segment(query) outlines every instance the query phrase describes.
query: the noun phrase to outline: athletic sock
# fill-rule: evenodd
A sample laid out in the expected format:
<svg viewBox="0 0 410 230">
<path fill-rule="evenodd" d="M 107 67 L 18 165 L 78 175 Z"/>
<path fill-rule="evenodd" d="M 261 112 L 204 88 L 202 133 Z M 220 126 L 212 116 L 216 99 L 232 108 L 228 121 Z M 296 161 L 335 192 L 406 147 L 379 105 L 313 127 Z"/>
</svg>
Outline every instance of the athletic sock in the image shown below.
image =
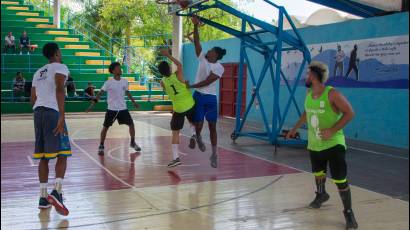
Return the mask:
<svg viewBox="0 0 410 230">
<path fill-rule="evenodd" d="M 191 136 L 196 136 L 196 130 L 194 125 L 192 125 L 190 126 Z"/>
<path fill-rule="evenodd" d="M 216 145 L 212 145 L 212 154 L 215 155 L 217 154 L 217 146 Z"/>
<path fill-rule="evenodd" d="M 179 154 L 178 150 L 179 152 L 178 148 L 179 144 L 172 144 L 172 148 L 173 160 L 177 159 L 178 157 L 179 159 Z"/>
<path fill-rule="evenodd" d="M 62 186 L 63 178 L 56 178 L 55 181 L 55 190 L 59 193 L 61 194 L 62 188 Z"/>
<path fill-rule="evenodd" d="M 322 177 L 324 178 L 316 179 L 315 178 L 317 190 L 317 193 L 321 194 L 326 193 L 325 187 L 326 177 Z"/>
<path fill-rule="evenodd" d="M 45 198 L 46 198 L 48 194 L 47 191 L 47 183 L 40 183 L 40 197 Z"/>
<path fill-rule="evenodd" d="M 339 191 L 340 196 L 344 207 L 344 210 L 351 210 L 352 208 L 351 194 L 350 187 L 348 190 L 344 191 Z"/>
</svg>

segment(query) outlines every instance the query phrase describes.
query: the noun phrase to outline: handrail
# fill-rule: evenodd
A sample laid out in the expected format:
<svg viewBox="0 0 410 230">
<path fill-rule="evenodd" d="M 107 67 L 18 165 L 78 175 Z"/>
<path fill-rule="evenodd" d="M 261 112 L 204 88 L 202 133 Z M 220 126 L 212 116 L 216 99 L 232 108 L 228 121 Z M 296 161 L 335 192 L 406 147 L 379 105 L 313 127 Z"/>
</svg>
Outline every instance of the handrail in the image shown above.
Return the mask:
<svg viewBox="0 0 410 230">
<path fill-rule="evenodd" d="M 114 46 L 118 47 L 118 51 L 121 53 L 121 49 L 125 49 L 122 52 L 123 53 L 122 57 L 126 58 L 126 51 L 132 46 L 127 46 L 120 42 L 121 39 L 111 37 L 99 29 L 89 23 L 81 17 L 74 14 L 71 10 L 67 9 L 66 12 L 61 21 L 62 27 L 64 28 L 73 30 L 77 34 L 82 35 L 87 41 L 92 41 L 91 45 L 99 48 L 103 50 L 112 58 L 114 57 L 118 60 L 118 55 L 114 55 L 114 51 L 113 50 Z M 52 11 L 51 8 L 54 2 L 53 0 L 36 0 L 25 0 L 25 2 L 31 5 L 35 8 L 42 10 L 50 16 Z M 154 74 L 158 75 L 157 66 L 152 65 L 148 62 L 136 52 L 135 53 L 135 48 L 131 48 L 134 53 L 130 62 L 138 64 L 142 63 L 149 66 L 151 70 L 155 70 Z M 158 35 L 150 35 L 132 36 L 132 38 L 141 37 L 147 38 L 157 36 L 168 36 L 168 34 L 160 34 Z M 44 2 L 48 3 L 48 8 L 42 3 Z M 39 4 L 35 5 L 36 1 Z M 145 76 L 145 73 L 142 74 Z"/>
</svg>

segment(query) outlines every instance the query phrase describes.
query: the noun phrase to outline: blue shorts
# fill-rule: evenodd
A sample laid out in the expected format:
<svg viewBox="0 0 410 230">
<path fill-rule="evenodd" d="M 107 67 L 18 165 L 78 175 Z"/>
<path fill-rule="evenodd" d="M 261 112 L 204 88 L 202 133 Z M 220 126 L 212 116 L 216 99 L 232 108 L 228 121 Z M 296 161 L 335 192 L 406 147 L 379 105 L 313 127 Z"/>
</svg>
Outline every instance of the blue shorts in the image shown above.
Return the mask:
<svg viewBox="0 0 410 230">
<path fill-rule="evenodd" d="M 34 111 L 34 117 L 35 139 L 35 150 L 33 156 L 34 159 L 51 159 L 55 158 L 60 155 L 65 156 L 71 156 L 71 149 L 66 125 L 65 128 L 65 134 L 61 134 L 56 136 L 53 131 L 56 127 L 58 122 L 59 117 L 59 113 L 55 110 L 50 108 L 42 107 L 37 107 Z"/>
<path fill-rule="evenodd" d="M 217 99 L 216 95 L 206 94 L 201 93 L 197 91 L 196 90 L 193 96 L 193 97 L 195 101 L 195 112 L 193 121 L 196 122 L 203 122 L 205 117 L 208 122 L 217 122 L 218 114 L 217 103 Z"/>
</svg>

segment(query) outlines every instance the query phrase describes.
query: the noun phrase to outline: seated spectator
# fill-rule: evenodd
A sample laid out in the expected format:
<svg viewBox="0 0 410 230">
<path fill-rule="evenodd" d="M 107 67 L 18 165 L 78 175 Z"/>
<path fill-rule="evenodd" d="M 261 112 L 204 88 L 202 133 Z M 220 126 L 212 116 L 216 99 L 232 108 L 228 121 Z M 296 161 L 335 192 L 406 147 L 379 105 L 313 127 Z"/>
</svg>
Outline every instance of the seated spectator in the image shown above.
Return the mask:
<svg viewBox="0 0 410 230">
<path fill-rule="evenodd" d="M 9 49 L 12 49 L 13 53 L 16 53 L 15 38 L 12 34 L 12 32 L 9 32 L 7 36 L 5 38 L 4 53 L 7 53 Z"/>
<path fill-rule="evenodd" d="M 84 95 L 86 100 L 92 100 L 95 96 L 94 89 L 95 91 L 95 86 L 93 86 L 91 82 L 88 82 L 88 86 L 84 91 Z"/>
<path fill-rule="evenodd" d="M 66 96 L 71 97 L 75 97 L 77 96 L 76 91 L 76 86 L 75 86 L 73 78 L 72 78 L 70 74 L 66 82 Z"/>
<path fill-rule="evenodd" d="M 34 49 L 36 46 L 30 44 L 30 40 L 28 36 L 26 31 L 23 31 L 22 36 L 20 38 L 20 46 L 19 44 L 20 50 L 20 56 L 22 53 L 24 48 L 27 52 L 27 54 L 30 54 L 30 51 L 34 52 Z"/>
<path fill-rule="evenodd" d="M 13 82 L 13 97 L 23 97 L 24 100 L 24 94 L 25 80 L 21 72 L 17 72 L 16 77 Z"/>
</svg>

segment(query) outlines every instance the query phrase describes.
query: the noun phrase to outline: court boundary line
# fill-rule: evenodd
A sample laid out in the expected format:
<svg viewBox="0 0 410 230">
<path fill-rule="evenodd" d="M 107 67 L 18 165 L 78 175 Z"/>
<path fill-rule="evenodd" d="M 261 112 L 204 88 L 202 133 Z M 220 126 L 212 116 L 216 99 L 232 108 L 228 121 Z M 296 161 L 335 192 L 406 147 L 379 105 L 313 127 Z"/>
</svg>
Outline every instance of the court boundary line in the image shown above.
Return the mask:
<svg viewBox="0 0 410 230">
<path fill-rule="evenodd" d="M 70 226 L 67 228 L 75 228 L 91 226 L 97 225 L 108 224 L 125 221 L 132 220 L 140 219 L 149 217 L 158 216 L 188 211 L 199 209 L 206 207 L 216 206 L 225 203 L 245 197 L 256 193 L 266 189 L 267 188 L 271 186 L 283 178 L 286 174 L 282 174 L 273 176 L 279 176 L 263 186 L 251 191 L 245 193 L 241 195 L 224 200 L 203 205 L 199 205 L 195 207 L 189 208 L 190 209 L 185 208 L 157 213 L 150 214 L 141 216 L 137 216 L 125 218 L 114 220 L 96 223 L 79 225 L 74 226 Z M 60 227 L 58 228 L 47 228 L 50 229 L 63 229 L 68 227 Z M 230 219 L 226 219 L 224 220 L 228 220 Z M 31 229 L 29 230 L 33 230 L 35 229 Z"/>
<path fill-rule="evenodd" d="M 127 148 L 127 146 L 123 145 L 108 150 L 107 155 L 110 158 L 116 161 L 121 162 L 129 163 L 133 163 L 135 162 L 132 162 L 116 158 L 112 153 L 116 150 L 123 148 Z M 134 164 L 137 165 L 149 166 L 156 167 L 167 167 L 167 165 L 155 164 L 137 163 Z M 201 165 L 202 164 L 182 164 L 177 167 L 197 167 Z M 186 153 L 184 153 L 180 151 L 179 153 L 181 154 L 180 158 L 183 159 L 182 155 L 183 156 L 189 155 Z M 136 153 L 142 153 L 143 155 L 144 151 L 141 151 Z M 168 168 L 171 169 L 173 168 Z"/>
<path fill-rule="evenodd" d="M 292 166 L 286 165 L 282 163 L 277 162 L 272 160 L 267 159 L 254 155 L 242 152 L 241 150 L 236 150 L 232 148 L 223 146 L 218 146 L 218 148 L 224 148 L 231 151 L 240 153 L 241 154 L 251 157 L 252 157 L 265 161 L 283 166 L 297 170 L 301 172 L 307 173 L 313 175 L 313 173 L 302 169 L 298 169 Z M 350 184 L 350 186 L 354 186 L 356 188 L 360 189 L 364 191 L 370 192 L 381 195 L 397 200 L 401 201 L 405 203 L 409 204 L 409 202 L 404 200 L 400 199 L 381 193 L 364 188 L 362 188 L 362 187 Z M 180 135 L 190 138 L 190 136 L 186 135 L 181 133 Z M 203 142 L 209 145 L 210 143 L 210 142 L 206 140 L 205 142 L 203 139 Z"/>
</svg>

